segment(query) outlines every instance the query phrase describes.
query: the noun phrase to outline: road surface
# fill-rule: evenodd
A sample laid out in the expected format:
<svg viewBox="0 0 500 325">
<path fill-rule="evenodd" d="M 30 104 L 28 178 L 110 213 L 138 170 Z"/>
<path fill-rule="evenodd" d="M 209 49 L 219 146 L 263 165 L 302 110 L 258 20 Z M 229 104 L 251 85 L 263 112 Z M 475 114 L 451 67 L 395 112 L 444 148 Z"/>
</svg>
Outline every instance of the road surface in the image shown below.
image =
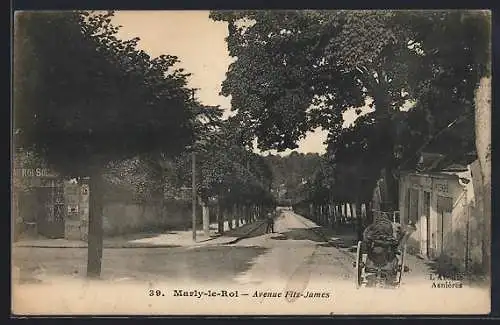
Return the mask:
<svg viewBox="0 0 500 325">
<path fill-rule="evenodd" d="M 352 274 L 351 260 L 337 249 L 326 245 L 324 238 L 314 232 L 306 219 L 287 211 L 276 221 L 274 234 L 265 234 L 265 227 L 260 228 L 252 234 L 250 238 L 243 239 L 235 244 L 205 247 L 194 247 L 104 249 L 102 279 L 117 281 L 142 280 L 149 281 L 174 279 L 181 282 L 204 281 L 238 284 L 249 282 L 255 283 L 274 282 L 292 275 L 295 269 L 307 266 L 307 270 L 321 269 L 323 273 L 335 278 L 342 277 L 346 278 Z M 77 278 L 85 275 L 87 250 L 83 248 L 36 248 L 16 247 L 13 251 L 13 264 L 21 269 L 21 282 L 38 282 L 56 276 L 63 276 Z"/>
<path fill-rule="evenodd" d="M 276 222 L 274 234 L 264 234 L 264 226 L 250 236 L 234 244 L 208 247 L 138 248 L 104 250 L 102 280 L 94 281 L 85 281 L 86 249 L 64 248 L 17 248 L 13 249 L 14 265 L 19 267 L 20 285 L 13 287 L 18 311 L 65 313 L 127 313 L 180 314 L 191 313 L 268 314 L 389 313 L 446 313 L 448 309 L 456 312 L 471 313 L 488 309 L 489 299 L 485 291 L 473 288 L 465 289 L 432 289 L 428 271 L 424 264 L 415 260 L 409 260 L 411 272 L 404 277 L 403 286 L 397 290 L 355 289 L 353 255 L 346 250 L 330 246 L 318 232 L 314 223 L 290 211 L 285 211 Z M 203 291 L 207 293 L 223 290 L 228 291 L 208 299 L 181 297 L 184 291 L 196 295 Z M 311 298 L 297 297 L 296 293 L 310 294 Z M 232 289 L 237 298 L 225 297 Z M 438 302 L 445 303 L 445 307 L 439 307 Z"/>
</svg>

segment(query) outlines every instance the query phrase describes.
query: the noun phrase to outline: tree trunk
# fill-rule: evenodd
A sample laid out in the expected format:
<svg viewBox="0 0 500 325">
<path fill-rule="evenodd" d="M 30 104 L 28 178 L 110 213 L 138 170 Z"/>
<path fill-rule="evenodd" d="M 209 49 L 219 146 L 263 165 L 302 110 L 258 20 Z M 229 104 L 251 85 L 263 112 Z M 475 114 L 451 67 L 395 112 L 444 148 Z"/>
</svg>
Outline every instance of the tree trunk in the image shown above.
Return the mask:
<svg viewBox="0 0 500 325">
<path fill-rule="evenodd" d="M 329 226 L 333 229 L 335 225 L 335 221 L 337 217 L 336 204 L 336 202 L 332 202 L 331 207 L 331 215 L 330 219 Z"/>
<path fill-rule="evenodd" d="M 350 203 L 351 215 L 351 219 L 353 230 L 355 231 L 357 227 L 356 224 L 357 220 L 357 216 L 356 205 L 354 203 Z"/>
<path fill-rule="evenodd" d="M 228 210 L 228 226 L 229 230 L 232 230 L 233 228 L 234 209 L 234 205 L 230 204 L 229 203 Z"/>
<path fill-rule="evenodd" d="M 240 206 L 239 204 L 235 206 L 234 217 L 234 227 L 237 228 L 239 227 L 239 220 L 241 213 L 241 204 Z"/>
<path fill-rule="evenodd" d="M 330 206 L 331 205 L 327 204 L 323 207 L 325 207 L 324 212 L 325 210 L 325 226 L 328 227 L 329 227 L 331 222 Z"/>
<path fill-rule="evenodd" d="M 203 200 L 199 200 L 201 201 L 202 208 L 202 212 L 203 228 L 205 236 L 209 236 L 210 235 L 210 231 L 209 224 L 210 226 L 209 213 L 209 209 L 207 204 L 208 203 Z"/>
<path fill-rule="evenodd" d="M 331 229 L 332 225 L 334 216 L 334 203 L 335 202 L 331 201 L 330 202 L 328 205 L 328 225 Z"/>
<path fill-rule="evenodd" d="M 356 224 L 356 230 L 358 242 L 362 240 L 363 226 L 362 216 L 361 205 L 360 201 L 357 201 L 355 204 Z"/>
<path fill-rule="evenodd" d="M 392 171 L 392 167 L 382 169 L 383 184 L 381 190 L 381 196 L 380 209 L 387 212 L 394 211 L 398 210 L 399 192 L 398 186 L 399 186 L 398 182 L 393 175 Z"/>
<path fill-rule="evenodd" d="M 491 77 L 483 77 L 480 81 L 479 86 L 476 90 L 475 99 L 475 125 L 476 147 L 479 165 L 481 173 L 481 181 L 482 185 L 479 194 L 482 197 L 477 201 L 481 202 L 479 209 L 482 215 L 483 233 L 482 253 L 483 269 L 490 276 L 491 240 L 491 150 Z"/>
<path fill-rule="evenodd" d="M 315 203 L 314 205 L 314 213 L 315 217 L 318 221 L 318 222 L 321 226 L 321 221 L 322 223 L 321 218 L 319 212 L 318 207 Z"/>
<path fill-rule="evenodd" d="M 236 204 L 235 203 L 233 207 L 232 222 L 233 228 L 237 228 L 238 225 L 237 224 L 238 209 L 238 205 Z"/>
<path fill-rule="evenodd" d="M 343 222 L 345 217 L 344 212 L 344 203 L 340 203 L 339 208 L 340 212 L 340 216 L 338 222 L 340 226 Z"/>
<path fill-rule="evenodd" d="M 89 180 L 89 216 L 88 239 L 87 271 L 87 277 L 92 278 L 96 278 L 100 277 L 101 272 L 103 248 L 103 188 L 102 169 L 96 169 L 92 174 Z"/>
<path fill-rule="evenodd" d="M 345 204 L 343 203 L 341 203 L 339 207 L 340 211 L 339 225 L 343 224 L 345 219 Z"/>
<path fill-rule="evenodd" d="M 341 222 L 342 218 L 342 204 L 338 204 L 337 207 L 337 216 L 335 224 L 336 227 L 338 227 Z"/>
<path fill-rule="evenodd" d="M 345 211 L 345 220 L 346 224 L 349 218 L 350 214 L 349 208 L 350 210 L 350 205 L 349 203 L 345 203 L 344 205 Z"/>
<path fill-rule="evenodd" d="M 397 140 L 396 128 L 391 117 L 390 95 L 385 81 L 383 81 L 374 88 L 374 104 L 376 108 L 375 113 L 382 131 L 380 141 L 388 151 L 390 154 L 387 158 L 388 160 L 384 167 L 381 171 L 380 175 L 383 181 L 381 192 L 381 209 L 385 211 L 393 211 L 398 209 L 398 199 L 399 194 L 398 189 L 398 183 L 392 172 L 396 169 L 393 153 L 396 138 Z M 372 193 L 370 193 L 370 198 L 372 197 L 374 188 L 372 188 Z"/>
<path fill-rule="evenodd" d="M 365 203 L 366 219 L 367 224 L 371 224 L 373 222 L 373 218 L 372 203 L 371 201 L 366 201 Z"/>
<path fill-rule="evenodd" d="M 216 213 L 218 229 L 219 234 L 223 234 L 224 232 L 224 222 L 222 213 L 222 209 L 220 204 L 218 201 L 216 208 Z"/>
</svg>

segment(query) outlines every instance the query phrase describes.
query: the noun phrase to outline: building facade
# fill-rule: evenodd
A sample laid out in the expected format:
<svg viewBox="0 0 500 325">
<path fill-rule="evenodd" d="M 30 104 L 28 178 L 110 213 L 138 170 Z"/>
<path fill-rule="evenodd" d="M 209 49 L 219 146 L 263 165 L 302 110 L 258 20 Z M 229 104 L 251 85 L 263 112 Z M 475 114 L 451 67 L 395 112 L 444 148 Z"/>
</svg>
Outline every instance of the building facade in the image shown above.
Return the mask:
<svg viewBox="0 0 500 325">
<path fill-rule="evenodd" d="M 86 240 L 88 231 L 88 185 L 62 179 L 58 175 L 48 172 L 43 174 L 28 173 L 13 175 L 18 179 L 22 178 L 23 186 L 14 187 L 13 200 L 13 211 L 15 223 L 14 233 L 15 239 L 20 232 L 25 236 L 41 236 L 49 238 L 62 238 L 74 240 Z"/>
<path fill-rule="evenodd" d="M 472 264 L 481 262 L 480 248 L 481 244 L 480 227 L 481 219 L 476 210 L 471 164 L 464 168 L 447 171 L 443 170 L 430 172 L 410 172 L 402 173 L 400 179 L 399 194 L 400 216 L 402 224 L 407 224 L 411 221 L 418 228 L 411 236 L 408 242 L 408 250 L 424 258 L 433 260 L 444 256 L 451 259 L 460 270 L 468 270 Z"/>
<path fill-rule="evenodd" d="M 64 184 L 64 192 L 66 216 L 65 219 L 65 227 L 64 238 L 71 240 L 87 240 L 88 230 L 89 202 L 89 188 L 87 182 L 79 183 L 75 181 L 66 181 Z"/>
</svg>

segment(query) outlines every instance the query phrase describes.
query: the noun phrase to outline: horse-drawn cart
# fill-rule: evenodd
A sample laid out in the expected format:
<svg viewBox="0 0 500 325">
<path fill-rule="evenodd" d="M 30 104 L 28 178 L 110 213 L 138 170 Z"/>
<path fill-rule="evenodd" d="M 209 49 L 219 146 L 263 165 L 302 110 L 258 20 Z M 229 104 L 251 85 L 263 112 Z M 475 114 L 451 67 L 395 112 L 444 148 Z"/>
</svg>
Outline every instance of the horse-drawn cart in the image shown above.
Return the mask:
<svg viewBox="0 0 500 325">
<path fill-rule="evenodd" d="M 357 245 L 356 258 L 353 265 L 356 269 L 356 288 L 377 286 L 390 287 L 399 287 L 401 284 L 403 273 L 410 271 L 405 264 L 406 246 L 406 239 L 410 232 L 406 231 L 404 233 L 398 232 L 401 231 L 401 227 L 393 211 L 393 228 L 396 229 L 394 238 L 372 238 L 366 241 L 359 241 Z"/>
</svg>

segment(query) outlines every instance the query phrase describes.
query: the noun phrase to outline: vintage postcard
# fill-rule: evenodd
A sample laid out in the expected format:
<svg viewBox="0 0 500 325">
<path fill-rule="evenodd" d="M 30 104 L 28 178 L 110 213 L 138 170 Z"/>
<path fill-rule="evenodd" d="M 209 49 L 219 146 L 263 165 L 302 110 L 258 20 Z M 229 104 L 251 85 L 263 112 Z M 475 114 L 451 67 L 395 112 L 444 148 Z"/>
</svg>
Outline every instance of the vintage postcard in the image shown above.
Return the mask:
<svg viewBox="0 0 500 325">
<path fill-rule="evenodd" d="M 12 315 L 383 315 L 484 314 L 490 313 L 491 253 L 491 12 L 473 10 L 365 10 L 260 10 L 248 11 L 16 11 L 13 23 L 12 238 Z"/>
</svg>

